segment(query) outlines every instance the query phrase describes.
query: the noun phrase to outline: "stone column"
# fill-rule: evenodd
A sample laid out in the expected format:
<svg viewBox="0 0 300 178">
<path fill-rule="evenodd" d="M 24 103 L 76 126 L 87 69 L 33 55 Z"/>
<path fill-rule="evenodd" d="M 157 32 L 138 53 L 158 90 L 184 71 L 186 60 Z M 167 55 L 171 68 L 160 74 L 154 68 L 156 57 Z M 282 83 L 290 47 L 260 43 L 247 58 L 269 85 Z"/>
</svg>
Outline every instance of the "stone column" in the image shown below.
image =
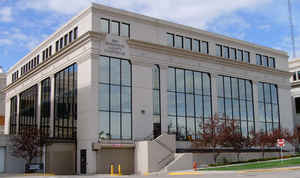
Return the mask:
<svg viewBox="0 0 300 178">
<path fill-rule="evenodd" d="M 37 128 L 40 129 L 41 115 L 41 85 L 40 81 L 37 85 L 37 109 L 36 114 L 37 112 L 36 118 Z"/>
<path fill-rule="evenodd" d="M 255 129 L 257 125 L 256 122 L 257 121 L 259 120 L 259 113 L 258 98 L 258 81 L 252 80 L 253 95 L 254 111 L 255 127 Z M 258 131 L 256 128 L 256 132 Z"/>
<path fill-rule="evenodd" d="M 160 83 L 161 101 L 161 132 L 163 133 L 167 133 L 168 131 L 168 66 L 162 65 L 160 65 Z"/>
<path fill-rule="evenodd" d="M 218 91 L 217 80 L 218 74 L 216 73 L 210 73 L 211 75 L 211 90 L 212 94 L 211 92 L 212 100 L 212 115 L 215 116 L 213 115 L 218 113 L 218 102 L 217 104 Z"/>
<path fill-rule="evenodd" d="M 54 106 L 55 102 L 54 104 L 55 98 L 55 80 L 54 75 L 51 75 L 50 78 L 51 87 L 50 90 L 50 102 L 51 100 L 50 105 L 50 122 L 49 120 L 50 124 L 49 122 L 50 126 L 50 135 L 48 136 L 53 137 L 54 137 L 54 110 L 55 104 Z"/>
</svg>

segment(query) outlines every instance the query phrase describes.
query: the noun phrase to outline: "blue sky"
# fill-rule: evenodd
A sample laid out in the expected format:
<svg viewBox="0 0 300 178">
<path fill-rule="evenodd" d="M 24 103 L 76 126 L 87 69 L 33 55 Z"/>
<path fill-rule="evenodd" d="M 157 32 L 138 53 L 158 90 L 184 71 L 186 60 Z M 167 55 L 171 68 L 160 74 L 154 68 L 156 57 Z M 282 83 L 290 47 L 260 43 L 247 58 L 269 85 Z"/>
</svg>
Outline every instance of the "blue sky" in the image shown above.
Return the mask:
<svg viewBox="0 0 300 178">
<path fill-rule="evenodd" d="M 64 23 L 83 9 L 89 6 L 90 2 L 95 2 L 110 6 L 127 10 L 150 16 L 155 17 L 221 34 L 254 43 L 286 51 L 291 55 L 291 45 L 287 6 L 287 0 L 0 0 L 0 64 L 6 71 L 19 60 L 45 39 Z M 300 21 L 295 20 L 300 18 L 300 0 L 291 0 L 293 5 L 293 15 L 295 30 L 297 57 L 300 57 Z"/>
</svg>

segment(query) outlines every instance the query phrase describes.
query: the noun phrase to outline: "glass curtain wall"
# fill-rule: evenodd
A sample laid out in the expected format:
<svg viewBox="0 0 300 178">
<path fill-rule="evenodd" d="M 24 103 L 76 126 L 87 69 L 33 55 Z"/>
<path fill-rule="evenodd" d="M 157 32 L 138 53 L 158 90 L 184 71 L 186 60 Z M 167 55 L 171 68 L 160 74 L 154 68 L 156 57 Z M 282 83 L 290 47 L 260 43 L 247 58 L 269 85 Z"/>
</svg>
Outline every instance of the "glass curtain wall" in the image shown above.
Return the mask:
<svg viewBox="0 0 300 178">
<path fill-rule="evenodd" d="M 280 127 L 279 107 L 278 100 L 278 94 L 277 85 L 268 83 L 258 82 L 258 91 L 259 111 L 259 117 L 257 125 L 257 131 L 268 132 L 270 132 Z"/>
<path fill-rule="evenodd" d="M 51 99 L 51 81 L 49 77 L 41 82 L 41 102 L 40 125 L 40 130 L 41 136 L 48 137 L 50 136 L 50 117 Z"/>
<path fill-rule="evenodd" d="M 152 83 L 153 89 L 153 127 L 153 134 L 154 138 L 158 137 L 161 133 L 161 110 L 160 93 L 160 69 L 158 65 L 154 65 L 154 66 L 152 70 L 153 85 Z"/>
<path fill-rule="evenodd" d="M 210 75 L 206 73 L 183 69 L 169 67 L 168 72 L 168 132 L 171 134 L 176 134 L 178 140 L 186 140 L 195 139 L 199 138 L 203 128 L 203 124 L 206 120 L 211 119 L 212 115 L 211 94 L 211 82 Z"/>
<path fill-rule="evenodd" d="M 20 94 L 20 108 L 19 119 L 19 133 L 21 134 L 30 130 L 30 129 L 37 128 L 37 121 L 36 117 L 37 111 L 37 101 L 38 91 L 38 87 L 39 86 L 35 85 L 34 86 L 26 90 Z"/>
<path fill-rule="evenodd" d="M 221 119 L 225 121 L 228 119 L 234 119 L 238 124 L 241 130 L 240 130 L 243 136 L 247 137 L 250 133 L 254 131 L 254 127 L 255 123 L 254 119 L 253 100 L 253 96 L 252 81 L 248 80 L 237 78 L 226 76 L 217 76 L 218 99 L 218 114 Z"/>
<path fill-rule="evenodd" d="M 77 63 L 70 66 L 55 74 L 55 97 L 54 110 L 55 108 L 54 115 L 54 137 L 58 139 L 75 139 L 77 131 Z"/>
<path fill-rule="evenodd" d="M 17 101 L 17 96 L 13 96 L 15 97 L 11 98 L 10 103 L 10 134 L 13 135 L 17 134 L 17 106 L 18 108 Z"/>
<path fill-rule="evenodd" d="M 132 94 L 131 69 L 131 63 L 127 60 L 117 58 L 102 56 L 100 57 L 99 72 L 100 70 L 99 88 L 99 108 L 100 128 L 99 133 L 101 138 L 104 139 L 129 140 L 132 139 L 132 97 L 131 92 Z"/>
</svg>

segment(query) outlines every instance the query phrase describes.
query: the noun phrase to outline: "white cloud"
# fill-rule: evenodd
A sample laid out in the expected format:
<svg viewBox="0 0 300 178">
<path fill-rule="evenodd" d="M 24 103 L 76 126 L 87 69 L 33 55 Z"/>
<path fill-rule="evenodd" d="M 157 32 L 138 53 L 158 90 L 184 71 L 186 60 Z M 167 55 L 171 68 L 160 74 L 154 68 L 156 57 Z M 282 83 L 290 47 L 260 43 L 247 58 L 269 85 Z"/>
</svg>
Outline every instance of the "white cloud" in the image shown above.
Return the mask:
<svg viewBox="0 0 300 178">
<path fill-rule="evenodd" d="M 271 27 L 271 25 L 267 24 L 263 24 L 265 25 L 261 25 L 257 27 L 259 30 L 268 31 L 270 31 Z"/>
<path fill-rule="evenodd" d="M 210 22 L 221 16 L 227 15 L 227 16 L 236 11 L 243 9 L 245 10 L 250 9 L 254 10 L 258 6 L 267 3 L 272 2 L 272 0 L 235 0 L 234 2 L 231 0 L 201 0 L 203 1 L 195 0 L 126 0 L 72 0 L 72 2 L 68 1 L 58 0 L 21 0 L 19 3 L 19 7 L 27 9 L 27 8 L 39 10 L 44 11 L 54 11 L 63 14 L 67 14 L 72 15 L 85 8 L 92 2 L 97 2 L 102 4 L 140 13 L 151 16 L 186 24 L 192 26 L 201 28 L 205 28 L 209 22 Z"/>
<path fill-rule="evenodd" d="M 12 12 L 10 7 L 2 7 L 4 8 L 0 8 L 0 21 L 5 22 L 11 22 L 13 20 L 12 16 Z"/>
<path fill-rule="evenodd" d="M 3 38 L 5 39 L 0 39 L 0 46 L 11 45 L 13 44 L 13 41 L 9 39 L 7 39 Z"/>
</svg>

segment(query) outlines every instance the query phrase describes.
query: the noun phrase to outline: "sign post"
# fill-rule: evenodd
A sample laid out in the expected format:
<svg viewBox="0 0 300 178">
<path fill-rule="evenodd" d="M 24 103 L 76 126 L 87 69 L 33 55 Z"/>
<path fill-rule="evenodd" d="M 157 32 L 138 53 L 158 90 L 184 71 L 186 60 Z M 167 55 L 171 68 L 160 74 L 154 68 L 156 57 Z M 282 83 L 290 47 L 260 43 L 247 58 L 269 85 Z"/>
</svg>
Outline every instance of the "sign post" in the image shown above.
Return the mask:
<svg viewBox="0 0 300 178">
<path fill-rule="evenodd" d="M 282 163 L 283 159 L 283 148 L 285 145 L 285 139 L 277 139 L 277 146 L 281 148 L 280 149 L 281 163 Z"/>
</svg>

